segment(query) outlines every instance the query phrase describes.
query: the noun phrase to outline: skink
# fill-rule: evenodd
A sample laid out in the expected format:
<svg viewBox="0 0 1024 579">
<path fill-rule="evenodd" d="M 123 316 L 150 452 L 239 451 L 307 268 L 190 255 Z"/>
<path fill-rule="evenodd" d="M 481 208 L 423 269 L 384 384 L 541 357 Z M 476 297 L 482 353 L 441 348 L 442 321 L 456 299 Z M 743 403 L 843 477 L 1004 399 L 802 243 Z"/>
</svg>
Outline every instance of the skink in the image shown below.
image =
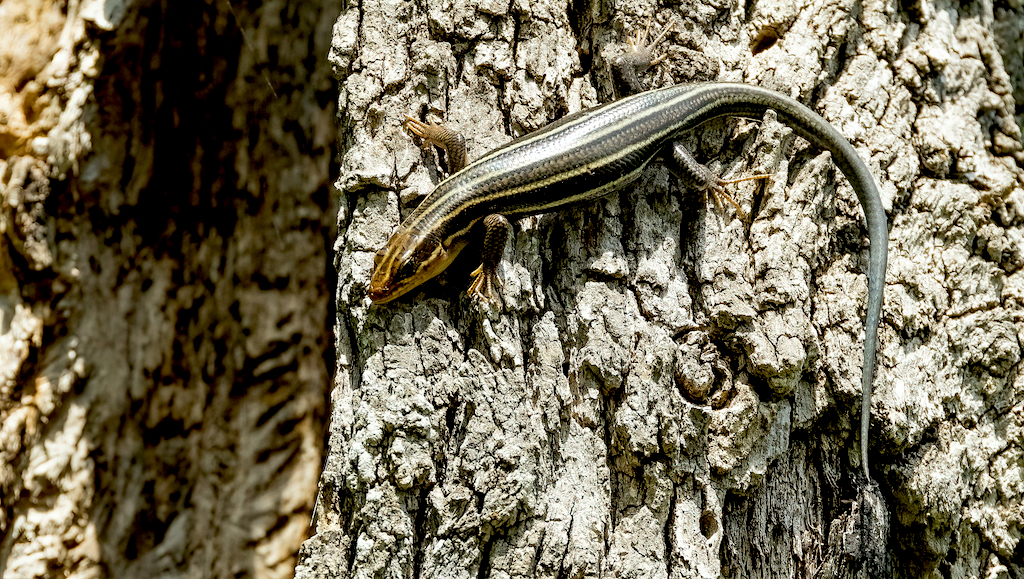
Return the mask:
<svg viewBox="0 0 1024 579">
<path fill-rule="evenodd" d="M 598 107 L 573 114 L 490 152 L 440 183 L 398 229 L 376 258 L 376 266 L 366 294 L 376 303 L 388 302 L 442 272 L 468 242 L 471 228 L 483 219 L 485 224 L 484 263 L 477 271 L 470 292 L 486 298 L 492 294 L 496 267 L 508 231 L 507 219 L 545 212 L 604 196 L 636 180 L 649 161 L 667 148 L 680 133 L 716 117 L 733 116 L 760 119 L 768 109 L 774 110 L 782 121 L 807 140 L 831 153 L 833 160 L 855 189 L 865 214 L 870 245 L 867 273 L 868 283 L 862 375 L 861 450 L 863 473 L 868 476 L 867 447 L 871 396 L 887 254 L 887 220 L 873 176 L 850 143 L 822 117 L 794 99 L 758 86 L 730 83 L 709 83 L 674 86 L 635 94 Z M 706 169 L 685 153 L 671 152 L 683 173 L 701 176 Z"/>
</svg>

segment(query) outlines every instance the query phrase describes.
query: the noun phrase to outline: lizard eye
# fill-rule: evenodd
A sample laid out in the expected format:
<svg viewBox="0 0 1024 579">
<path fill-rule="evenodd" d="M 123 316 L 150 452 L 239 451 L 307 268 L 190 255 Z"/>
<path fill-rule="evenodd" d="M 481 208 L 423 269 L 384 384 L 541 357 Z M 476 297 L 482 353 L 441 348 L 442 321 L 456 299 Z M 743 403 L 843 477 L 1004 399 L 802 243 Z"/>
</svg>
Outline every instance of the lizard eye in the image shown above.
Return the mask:
<svg viewBox="0 0 1024 579">
<path fill-rule="evenodd" d="M 412 277 L 418 272 L 418 266 L 416 261 L 410 259 L 405 261 L 398 270 L 398 279 L 407 279 Z"/>
</svg>

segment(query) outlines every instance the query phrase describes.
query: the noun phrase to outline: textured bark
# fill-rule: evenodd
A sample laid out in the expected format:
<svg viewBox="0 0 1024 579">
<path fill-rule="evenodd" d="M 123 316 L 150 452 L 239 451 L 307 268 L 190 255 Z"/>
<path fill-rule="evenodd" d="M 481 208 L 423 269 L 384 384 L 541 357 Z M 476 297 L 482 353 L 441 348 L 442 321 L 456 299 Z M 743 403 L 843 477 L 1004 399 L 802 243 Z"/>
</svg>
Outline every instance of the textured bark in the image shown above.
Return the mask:
<svg viewBox="0 0 1024 579">
<path fill-rule="evenodd" d="M 307 535 L 323 448 L 331 343 L 328 319 L 328 210 L 336 142 L 334 90 L 325 56 L 341 1 L 237 5 L 233 2 L 157 2 L 2 0 L 0 12 L 0 320 L 0 577 L 291 577 L 297 549 Z"/>
<path fill-rule="evenodd" d="M 1022 8 L 981 2 L 900 4 L 875 1 L 646 4 L 642 3 L 459 2 L 375 0 L 348 7 L 335 24 L 331 61 L 338 72 L 343 133 L 341 233 L 338 244 L 338 368 L 315 536 L 304 544 L 298 577 L 794 577 L 862 575 L 856 522 L 863 512 L 891 512 L 889 545 L 896 575 L 911 577 L 1022 577 L 1024 377 L 1020 375 L 1024 317 L 1024 205 L 1019 104 L 1024 102 Z M 607 64 L 621 42 L 653 19 L 653 28 L 675 21 L 675 30 L 658 47 L 668 58 L 646 78 L 650 86 L 697 80 L 739 80 L 773 88 L 806 102 L 852 140 L 879 180 L 891 220 L 891 246 L 870 449 L 883 506 L 858 499 L 855 483 L 866 247 L 862 213 L 848 184 L 828 158 L 767 116 L 763 123 L 724 121 L 709 124 L 686 138 L 691 149 L 728 177 L 768 172 L 771 180 L 734 185 L 730 191 L 756 217 L 749 228 L 679 186 L 663 167 L 651 165 L 636 186 L 591 206 L 519 221 L 502 265 L 505 312 L 482 312 L 463 295 L 475 258 L 464 254 L 442 277 L 394 303 L 372 307 L 364 294 L 375 252 L 438 178 L 433 157 L 421 154 L 400 124 L 407 113 L 442 120 L 466 134 L 473 157 L 565 114 L 612 98 Z"/>
</svg>

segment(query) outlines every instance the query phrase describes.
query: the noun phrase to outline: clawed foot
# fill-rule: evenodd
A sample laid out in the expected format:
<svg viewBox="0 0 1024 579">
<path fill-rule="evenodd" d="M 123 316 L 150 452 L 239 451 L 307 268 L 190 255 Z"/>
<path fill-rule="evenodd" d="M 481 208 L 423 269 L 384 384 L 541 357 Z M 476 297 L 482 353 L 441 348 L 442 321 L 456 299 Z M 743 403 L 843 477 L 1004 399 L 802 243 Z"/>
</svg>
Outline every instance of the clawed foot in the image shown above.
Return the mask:
<svg viewBox="0 0 1024 579">
<path fill-rule="evenodd" d="M 725 191 L 725 186 L 745 181 L 759 179 L 767 179 L 771 176 L 767 174 L 757 174 L 759 175 L 746 176 L 728 180 L 718 178 L 708 186 L 707 190 L 710 194 L 719 213 L 724 215 L 725 212 L 722 203 L 723 200 L 729 203 L 736 212 L 739 218 L 745 223 L 749 223 L 748 219 L 749 217 L 739 204 Z"/>
<path fill-rule="evenodd" d="M 440 126 L 432 122 L 426 123 L 406 114 L 405 123 L 406 128 L 415 136 L 427 143 L 432 142 L 431 133 Z"/>
<path fill-rule="evenodd" d="M 663 61 L 668 56 L 664 53 L 657 57 L 653 57 L 653 50 L 654 46 L 660 43 L 674 27 L 674 21 L 667 24 L 655 38 L 649 42 L 648 41 L 650 30 L 650 26 L 652 19 L 649 19 L 642 30 L 638 29 L 633 37 L 627 37 L 627 43 L 633 53 L 644 56 L 648 67 L 654 66 Z"/>
<path fill-rule="evenodd" d="M 642 92 L 644 88 L 638 76 L 666 58 L 665 54 L 656 57 L 652 54 L 654 46 L 662 41 L 675 25 L 669 22 L 653 40 L 648 41 L 650 30 L 650 19 L 642 30 L 638 30 L 634 36 L 626 38 L 629 49 L 615 59 L 612 64 L 614 76 L 618 85 L 616 90 L 632 93 Z"/>
<path fill-rule="evenodd" d="M 405 125 L 409 132 L 422 141 L 423 146 L 437 146 L 446 152 L 450 173 L 454 173 L 460 170 L 466 165 L 467 153 L 465 139 L 461 134 L 442 125 L 435 123 L 426 123 L 406 114 Z"/>
<path fill-rule="evenodd" d="M 484 265 L 480 265 L 477 269 L 472 272 L 473 281 L 467 291 L 467 295 L 473 300 L 485 306 L 491 306 L 496 307 L 499 311 L 505 308 L 500 295 L 500 290 L 497 272 L 489 268 L 485 269 Z"/>
</svg>

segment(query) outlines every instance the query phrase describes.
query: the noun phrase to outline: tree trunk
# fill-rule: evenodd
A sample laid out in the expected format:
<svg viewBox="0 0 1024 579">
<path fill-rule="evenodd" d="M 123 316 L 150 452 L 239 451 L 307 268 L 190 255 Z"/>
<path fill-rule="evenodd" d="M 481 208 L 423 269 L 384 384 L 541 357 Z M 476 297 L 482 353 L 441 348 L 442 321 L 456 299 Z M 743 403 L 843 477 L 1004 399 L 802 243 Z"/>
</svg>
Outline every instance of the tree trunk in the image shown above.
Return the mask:
<svg viewBox="0 0 1024 579">
<path fill-rule="evenodd" d="M 289 577 L 310 519 L 325 436 L 328 444 L 313 532 L 299 555 L 299 577 L 774 577 L 863 575 L 862 498 L 856 477 L 866 238 L 857 198 L 829 158 L 773 119 L 708 123 L 685 138 L 691 151 L 727 178 L 769 173 L 771 178 L 728 188 L 753 218 L 749 226 L 686 189 L 658 163 L 648 168 L 637 185 L 590 206 L 519 221 L 502 265 L 504 312 L 483 311 L 463 296 L 477 258 L 468 251 L 438 280 L 387 306 L 370 306 L 364 292 L 376 250 L 441 175 L 400 126 L 405 114 L 443 120 L 469 137 L 471 158 L 573 111 L 613 99 L 607 65 L 627 36 L 672 22 L 675 29 L 654 48 L 668 57 L 644 78 L 649 87 L 699 80 L 740 80 L 788 93 L 818 111 L 852 141 L 880 183 L 890 217 L 890 253 L 871 435 L 872 472 L 891 525 L 883 538 L 895 575 L 910 577 L 1024 577 L 1024 376 L 1024 197 L 1019 104 L 1024 102 L 1024 9 L 980 3 L 682 5 L 495 3 L 198 2 L 0 0 L 0 577 Z M 331 274 L 325 265 L 333 212 L 339 213 L 337 327 L 327 330 Z M 340 142 L 331 127 L 335 99 L 326 65 L 340 78 Z M 336 145 L 343 150 L 338 206 L 330 189 Z M 328 61 L 328 30 L 340 12 Z M 328 401 L 329 365 L 337 371 Z"/>
<path fill-rule="evenodd" d="M 895 575 L 910 577 L 1022 577 L 1024 382 L 1020 371 L 1024 321 L 1022 152 L 1015 103 L 1024 103 L 1023 11 L 981 2 L 906 4 L 872 2 L 649 5 L 642 3 L 443 3 L 429 2 L 365 2 L 344 11 L 335 26 L 331 60 L 339 74 L 343 143 L 338 271 L 337 371 L 315 536 L 303 545 L 298 577 L 847 577 L 868 575 L 856 517 L 869 506 L 857 492 L 859 396 L 867 245 L 862 212 L 848 183 L 827 156 L 774 120 L 711 122 L 686 137 L 691 150 L 725 176 L 772 175 L 728 189 L 753 218 L 751 226 L 686 190 L 660 165 L 649 166 L 636 186 L 586 207 L 519 221 L 502 263 L 504 311 L 496 314 L 475 306 L 464 294 L 476 257 L 465 252 L 441 278 L 395 302 L 373 307 L 364 295 L 375 252 L 438 180 L 435 158 L 421 153 L 401 125 L 406 114 L 443 121 L 468 137 L 471 158 L 576 110 L 612 99 L 608 62 L 626 36 L 674 23 L 673 31 L 654 48 L 667 58 L 645 78 L 650 87 L 700 80 L 734 80 L 769 87 L 808 103 L 852 141 L 878 180 L 890 218 L 890 253 L 870 443 L 882 512 L 891 513 L 891 531 L 883 536 Z"/>
<path fill-rule="evenodd" d="M 241 2 L 155 2 L 3 0 L 0 6 L 0 342 L 0 574 L 4 579 L 38 577 L 292 577 L 298 548 L 307 536 L 321 462 L 332 347 L 328 317 L 330 205 L 336 141 L 334 91 L 326 59 L 332 23 L 342 2 L 269 2 L 250 10 Z"/>
</svg>

